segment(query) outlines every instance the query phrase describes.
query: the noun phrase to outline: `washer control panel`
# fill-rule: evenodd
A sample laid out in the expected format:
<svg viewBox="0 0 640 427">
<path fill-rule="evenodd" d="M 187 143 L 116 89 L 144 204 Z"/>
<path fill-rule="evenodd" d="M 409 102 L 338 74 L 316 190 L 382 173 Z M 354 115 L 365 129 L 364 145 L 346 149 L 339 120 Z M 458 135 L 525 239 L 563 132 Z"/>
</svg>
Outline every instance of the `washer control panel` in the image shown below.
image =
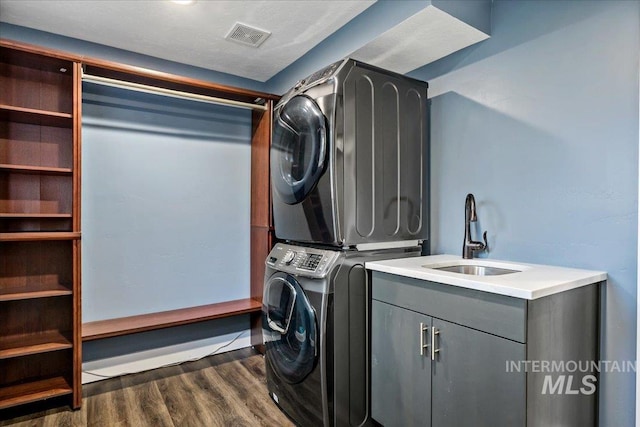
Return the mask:
<svg viewBox="0 0 640 427">
<path fill-rule="evenodd" d="M 267 265 L 278 270 L 296 275 L 300 275 L 318 278 L 324 277 L 330 270 L 339 256 L 340 251 L 326 250 L 278 243 L 271 251 L 266 260 Z"/>
</svg>

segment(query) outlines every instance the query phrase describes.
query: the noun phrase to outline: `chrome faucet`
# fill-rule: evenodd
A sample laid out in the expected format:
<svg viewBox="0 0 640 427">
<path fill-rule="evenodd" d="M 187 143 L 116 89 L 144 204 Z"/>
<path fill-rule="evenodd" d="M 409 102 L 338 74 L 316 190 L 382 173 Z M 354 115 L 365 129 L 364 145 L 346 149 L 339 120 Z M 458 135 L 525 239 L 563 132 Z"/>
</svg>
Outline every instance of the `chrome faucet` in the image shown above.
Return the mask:
<svg viewBox="0 0 640 427">
<path fill-rule="evenodd" d="M 474 252 L 487 250 L 488 246 L 487 241 L 487 232 L 483 232 L 483 239 L 485 243 L 471 240 L 471 230 L 470 223 L 478 221 L 477 220 L 475 201 L 474 195 L 470 193 L 466 196 L 465 205 L 465 231 L 462 255 L 463 259 L 473 259 Z"/>
</svg>

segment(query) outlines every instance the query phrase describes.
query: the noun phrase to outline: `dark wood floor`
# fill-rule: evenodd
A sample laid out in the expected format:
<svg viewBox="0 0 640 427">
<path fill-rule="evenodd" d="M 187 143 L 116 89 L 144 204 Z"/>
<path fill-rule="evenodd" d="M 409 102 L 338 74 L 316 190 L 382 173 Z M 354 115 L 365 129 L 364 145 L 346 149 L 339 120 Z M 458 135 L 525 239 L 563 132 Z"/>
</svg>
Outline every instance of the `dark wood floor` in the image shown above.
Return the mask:
<svg viewBox="0 0 640 427">
<path fill-rule="evenodd" d="M 0 422 L 0 426 L 50 426 L 133 427 L 148 426 L 159 427 L 222 426 L 294 426 L 270 399 L 266 390 L 264 358 L 251 349 L 247 348 L 206 358 L 199 361 L 106 380 L 85 385 L 83 389 L 83 405 L 81 410 L 73 411 L 66 407 L 20 415 L 20 408 L 10 412 L 0 413 L 0 418 L 15 417 Z"/>
</svg>

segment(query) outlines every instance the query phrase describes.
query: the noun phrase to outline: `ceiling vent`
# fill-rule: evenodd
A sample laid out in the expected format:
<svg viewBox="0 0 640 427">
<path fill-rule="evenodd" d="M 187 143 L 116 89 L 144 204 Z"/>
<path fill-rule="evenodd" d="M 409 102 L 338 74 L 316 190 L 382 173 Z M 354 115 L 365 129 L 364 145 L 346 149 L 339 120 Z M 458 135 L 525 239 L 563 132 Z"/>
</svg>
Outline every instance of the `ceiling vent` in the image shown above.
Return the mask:
<svg viewBox="0 0 640 427">
<path fill-rule="evenodd" d="M 236 22 L 234 26 L 230 30 L 225 37 L 225 39 L 253 47 L 259 47 L 271 34 L 270 32 L 266 31 L 240 23 Z"/>
</svg>

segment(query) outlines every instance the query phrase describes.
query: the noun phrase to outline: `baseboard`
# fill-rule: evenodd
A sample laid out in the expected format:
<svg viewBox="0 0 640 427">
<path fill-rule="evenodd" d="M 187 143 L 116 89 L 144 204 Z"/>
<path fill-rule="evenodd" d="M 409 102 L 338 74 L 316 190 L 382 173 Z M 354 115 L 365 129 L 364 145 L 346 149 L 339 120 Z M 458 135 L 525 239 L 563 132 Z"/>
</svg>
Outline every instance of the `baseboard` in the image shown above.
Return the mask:
<svg viewBox="0 0 640 427">
<path fill-rule="evenodd" d="M 82 383 L 85 384 L 127 374 L 136 373 L 171 365 L 199 359 L 212 354 L 217 354 L 251 346 L 251 331 L 247 329 L 240 332 L 235 332 L 209 338 L 132 353 L 119 356 L 99 359 L 83 363 L 82 368 Z"/>
</svg>

